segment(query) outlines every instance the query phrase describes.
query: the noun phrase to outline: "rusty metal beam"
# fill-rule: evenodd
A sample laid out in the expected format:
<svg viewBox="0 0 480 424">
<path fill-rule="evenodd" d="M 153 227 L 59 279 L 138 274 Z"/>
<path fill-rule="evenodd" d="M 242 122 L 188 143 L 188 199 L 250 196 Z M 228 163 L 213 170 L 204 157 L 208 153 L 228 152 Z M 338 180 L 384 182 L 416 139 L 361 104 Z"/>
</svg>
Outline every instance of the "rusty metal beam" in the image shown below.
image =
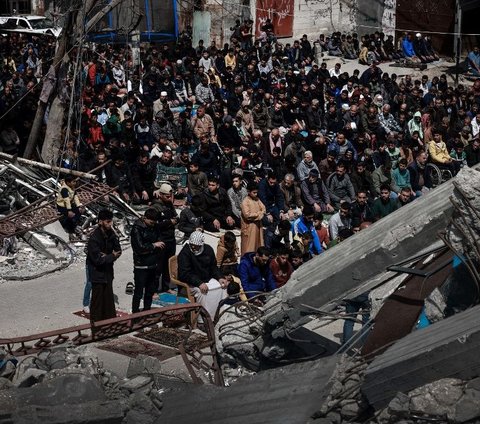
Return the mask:
<svg viewBox="0 0 480 424">
<path fill-rule="evenodd" d="M 39 199 L 27 206 L 0 220 L 0 239 L 23 233 L 27 231 L 42 227 L 59 219 L 60 215 L 58 213 L 53 193 Z M 86 206 L 97 201 L 107 195 L 115 191 L 116 187 L 111 187 L 105 184 L 88 182 L 77 188 L 76 191 L 79 198 L 83 205 Z"/>
<path fill-rule="evenodd" d="M 207 337 L 207 341 L 201 345 L 196 346 L 188 341 L 191 331 L 180 345 L 179 350 L 192 379 L 196 383 L 203 382 L 193 369 L 205 371 L 209 376 L 211 382 L 222 387 L 224 382 L 222 373 L 218 363 L 215 340 L 214 327 L 210 316 L 200 304 L 192 303 L 152 309 L 125 316 L 51 331 L 27 336 L 11 338 L 0 338 L 0 344 L 11 354 L 15 356 L 22 356 L 37 353 L 65 343 L 70 343 L 76 346 L 92 343 L 127 334 L 163 322 L 163 323 L 177 319 L 181 315 L 194 314 L 202 317 Z M 209 357 L 211 361 L 206 361 L 204 357 Z"/>
</svg>

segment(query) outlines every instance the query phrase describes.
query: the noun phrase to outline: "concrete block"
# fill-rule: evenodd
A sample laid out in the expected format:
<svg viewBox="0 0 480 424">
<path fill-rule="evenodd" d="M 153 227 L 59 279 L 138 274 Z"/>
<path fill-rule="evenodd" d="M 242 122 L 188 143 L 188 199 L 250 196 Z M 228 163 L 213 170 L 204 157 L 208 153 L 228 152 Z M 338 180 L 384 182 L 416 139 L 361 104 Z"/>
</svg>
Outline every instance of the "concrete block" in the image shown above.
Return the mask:
<svg viewBox="0 0 480 424">
<path fill-rule="evenodd" d="M 364 382 L 361 389 L 370 404 L 378 410 L 386 406 L 398 391 L 406 393 L 424 385 L 447 377 L 463 380 L 469 380 L 480 375 L 480 359 L 478 352 L 480 345 L 480 305 L 472 308 L 436 323 L 424 329 L 415 331 L 398 341 L 381 355 L 377 356 L 367 369 Z M 435 397 L 441 398 L 441 392 L 435 392 Z"/>
<path fill-rule="evenodd" d="M 47 373 L 46 371 L 34 368 L 29 368 L 23 373 L 15 380 L 14 385 L 19 388 L 23 388 L 30 387 L 42 381 L 43 377 Z"/>
<path fill-rule="evenodd" d="M 160 361 L 156 358 L 145 355 L 139 354 L 136 358 L 132 358 L 130 361 L 127 372 L 127 378 L 129 378 L 144 374 L 157 374 L 161 373 L 161 365 Z"/>
<path fill-rule="evenodd" d="M 456 405 L 455 416 L 454 420 L 458 423 L 462 423 L 471 421 L 475 418 L 480 417 L 480 392 L 476 390 L 471 389 L 467 389 L 464 395 Z"/>
<path fill-rule="evenodd" d="M 132 379 L 124 381 L 120 386 L 121 389 L 124 389 L 129 391 L 132 392 L 145 388 L 152 382 L 152 380 L 149 376 L 145 376 L 141 375 Z"/>
</svg>

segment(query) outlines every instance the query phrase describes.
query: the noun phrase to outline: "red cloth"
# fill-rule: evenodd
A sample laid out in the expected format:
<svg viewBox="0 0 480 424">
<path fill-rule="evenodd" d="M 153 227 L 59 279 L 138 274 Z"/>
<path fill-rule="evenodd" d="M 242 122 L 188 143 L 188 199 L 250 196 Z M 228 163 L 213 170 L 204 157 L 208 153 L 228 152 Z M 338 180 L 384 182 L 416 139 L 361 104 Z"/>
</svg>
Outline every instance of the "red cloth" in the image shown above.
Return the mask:
<svg viewBox="0 0 480 424">
<path fill-rule="evenodd" d="M 322 225 L 321 228 L 316 230 L 321 244 L 325 243 L 325 245 L 328 245 L 330 243 L 329 232 L 328 234 L 328 229 Z"/>
<path fill-rule="evenodd" d="M 277 288 L 281 287 L 287 283 L 290 277 L 293 272 L 293 267 L 289 261 L 283 267 L 278 263 L 276 259 L 272 259 L 270 263 L 270 268 L 275 281 L 277 286 Z"/>
<path fill-rule="evenodd" d="M 97 68 L 96 64 L 93 64 L 89 66 L 88 71 L 88 78 L 92 87 L 95 85 L 96 74 L 97 72 Z"/>
<path fill-rule="evenodd" d="M 87 139 L 87 143 L 96 145 L 97 144 L 103 144 L 105 142 L 102 130 L 102 126 L 98 123 L 94 123 L 90 126 L 89 130 L 89 134 Z"/>
</svg>

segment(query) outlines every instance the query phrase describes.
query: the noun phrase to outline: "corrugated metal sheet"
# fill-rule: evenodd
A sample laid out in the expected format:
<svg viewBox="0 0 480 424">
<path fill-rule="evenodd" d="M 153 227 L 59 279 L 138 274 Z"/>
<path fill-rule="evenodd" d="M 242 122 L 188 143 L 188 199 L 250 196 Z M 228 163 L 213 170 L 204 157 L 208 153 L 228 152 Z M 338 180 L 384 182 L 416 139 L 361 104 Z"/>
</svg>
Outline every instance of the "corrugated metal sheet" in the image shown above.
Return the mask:
<svg viewBox="0 0 480 424">
<path fill-rule="evenodd" d="M 265 371 L 254 376 L 241 379 L 228 388 L 219 388 L 212 386 L 191 386 L 180 391 L 168 393 L 164 399 L 164 405 L 160 419 L 162 423 L 189 424 L 207 423 L 212 424 L 282 424 L 305 423 L 314 412 L 319 410 L 328 393 L 327 383 L 333 373 L 338 357 L 333 356 L 315 361 L 302 363 Z"/>
</svg>

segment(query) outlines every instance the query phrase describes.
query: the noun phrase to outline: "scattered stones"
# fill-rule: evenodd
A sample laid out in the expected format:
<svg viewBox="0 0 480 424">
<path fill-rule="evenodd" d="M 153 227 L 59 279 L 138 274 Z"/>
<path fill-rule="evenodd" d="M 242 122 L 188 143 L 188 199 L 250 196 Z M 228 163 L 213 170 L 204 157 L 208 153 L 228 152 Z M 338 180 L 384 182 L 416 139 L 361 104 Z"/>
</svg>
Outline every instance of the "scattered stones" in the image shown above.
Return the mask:
<svg viewBox="0 0 480 424">
<path fill-rule="evenodd" d="M 48 369 L 62 369 L 66 367 L 67 365 L 66 357 L 66 353 L 62 351 L 55 351 L 57 352 L 53 352 L 47 357 L 46 361 L 46 365 L 50 368 Z"/>
<path fill-rule="evenodd" d="M 25 359 L 15 368 L 16 360 L 4 351 L 0 351 L 0 358 L 13 360 L 4 363 L 3 371 L 8 371 L 11 379 L 0 377 L 0 421 L 7 418 L 7 422 L 26 423 L 47 422 L 53 424 L 84 424 L 121 423 L 150 424 L 159 419 L 163 405 L 163 389 L 158 388 L 159 374 L 161 370 L 159 360 L 142 354 L 130 363 L 129 371 L 133 378 L 121 380 L 112 372 L 103 368 L 98 359 L 82 355 L 79 350 L 66 347 L 58 347 Z"/>
<path fill-rule="evenodd" d="M 394 399 L 392 399 L 388 406 L 388 411 L 390 415 L 394 415 L 399 418 L 402 418 L 407 416 L 409 412 L 410 398 L 406 395 L 402 393 L 398 393 Z"/>
<path fill-rule="evenodd" d="M 149 375 L 153 374 L 153 375 L 161 373 L 161 366 L 160 361 L 156 358 L 145 355 L 140 354 L 136 358 L 132 358 L 130 361 L 127 372 L 127 378 L 135 377 L 136 376 L 145 374 Z"/>
<path fill-rule="evenodd" d="M 342 356 L 338 362 L 334 376 L 332 378 L 332 383 L 329 395 L 319 411 L 316 415 L 319 418 L 313 422 L 329 422 L 333 423 L 352 422 L 363 414 L 368 407 L 360 391 L 360 385 L 366 365 L 361 358 L 357 359 L 353 359 L 347 356 Z"/>
<path fill-rule="evenodd" d="M 340 413 L 341 417 L 348 419 L 357 417 L 361 411 L 359 402 L 350 399 L 340 403 L 341 407 Z"/>
</svg>

